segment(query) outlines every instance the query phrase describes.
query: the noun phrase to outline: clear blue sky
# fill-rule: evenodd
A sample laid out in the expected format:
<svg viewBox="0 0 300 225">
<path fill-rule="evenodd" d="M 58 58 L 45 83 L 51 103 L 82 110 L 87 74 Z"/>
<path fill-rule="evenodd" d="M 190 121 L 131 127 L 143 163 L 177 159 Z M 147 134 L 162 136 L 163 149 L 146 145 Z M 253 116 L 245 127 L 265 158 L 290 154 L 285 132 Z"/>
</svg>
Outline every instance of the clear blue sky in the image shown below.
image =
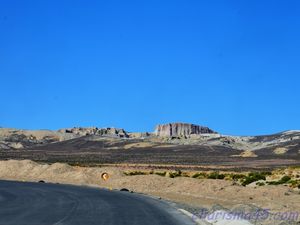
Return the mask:
<svg viewBox="0 0 300 225">
<path fill-rule="evenodd" d="M 222 133 L 240 135 L 272 133 L 290 129 L 300 129 L 300 0 L 250 0 L 246 1 L 219 0 L 205 1 L 195 0 L 179 1 L 173 0 L 125 1 L 27 0 L 0 0 L 0 67 L 1 89 L 0 126 L 32 129 L 43 128 L 54 129 L 77 126 L 121 127 L 131 131 L 151 131 L 157 123 L 180 121 L 206 125 Z"/>
</svg>

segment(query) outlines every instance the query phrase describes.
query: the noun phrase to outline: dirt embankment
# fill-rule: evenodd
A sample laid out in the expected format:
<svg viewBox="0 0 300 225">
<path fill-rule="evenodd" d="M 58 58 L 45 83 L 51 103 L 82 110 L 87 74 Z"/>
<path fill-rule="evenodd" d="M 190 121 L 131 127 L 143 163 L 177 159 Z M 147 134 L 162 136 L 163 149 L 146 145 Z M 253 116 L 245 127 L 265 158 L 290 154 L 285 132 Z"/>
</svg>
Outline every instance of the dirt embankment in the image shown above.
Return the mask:
<svg viewBox="0 0 300 225">
<path fill-rule="evenodd" d="M 217 204 L 230 209 L 243 205 L 253 206 L 271 210 L 273 212 L 277 212 L 300 211 L 300 191 L 282 185 L 274 186 L 245 186 L 236 185 L 233 181 L 221 180 L 197 179 L 185 177 L 169 178 L 156 175 L 125 176 L 123 169 L 112 167 L 78 167 L 60 163 L 48 164 L 41 164 L 26 160 L 16 161 L 18 160 L 9 160 L 7 161 L 0 161 L 0 179 L 10 180 L 33 181 L 43 180 L 47 182 L 94 186 L 117 189 L 124 188 L 134 191 L 158 196 L 169 200 L 186 204 L 196 208 L 201 207 L 209 208 Z M 107 181 L 101 180 L 101 174 L 105 172 L 109 173 L 110 177 Z"/>
</svg>

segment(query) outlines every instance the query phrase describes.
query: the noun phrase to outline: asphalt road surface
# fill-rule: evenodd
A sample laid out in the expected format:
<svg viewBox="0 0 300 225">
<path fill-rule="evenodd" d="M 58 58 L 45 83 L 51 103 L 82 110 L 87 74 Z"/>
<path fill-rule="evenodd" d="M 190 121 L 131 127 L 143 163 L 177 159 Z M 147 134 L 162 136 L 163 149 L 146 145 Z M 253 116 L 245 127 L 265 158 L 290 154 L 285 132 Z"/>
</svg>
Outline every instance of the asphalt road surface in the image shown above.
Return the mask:
<svg viewBox="0 0 300 225">
<path fill-rule="evenodd" d="M 152 198 L 146 197 L 142 195 L 126 192 L 104 190 L 102 189 L 82 187 L 67 185 L 40 183 L 28 183 L 22 182 L 0 181 L 0 225 L 91 225 L 93 224 L 102 225 L 190 225 L 194 224 L 189 218 L 185 216 L 165 202 Z"/>
</svg>

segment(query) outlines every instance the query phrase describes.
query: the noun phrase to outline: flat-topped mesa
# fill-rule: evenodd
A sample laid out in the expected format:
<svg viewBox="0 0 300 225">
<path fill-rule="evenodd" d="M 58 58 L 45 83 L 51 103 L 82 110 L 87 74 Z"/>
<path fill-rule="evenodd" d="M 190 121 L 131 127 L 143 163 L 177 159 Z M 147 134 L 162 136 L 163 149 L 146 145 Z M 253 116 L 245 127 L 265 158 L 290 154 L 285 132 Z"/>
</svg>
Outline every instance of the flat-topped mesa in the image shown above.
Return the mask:
<svg viewBox="0 0 300 225">
<path fill-rule="evenodd" d="M 158 136 L 163 137 L 188 137 L 192 135 L 207 134 L 212 134 L 217 133 L 210 129 L 210 128 L 193 124 L 185 123 L 168 123 L 170 124 L 157 125 L 155 130 L 155 134 Z"/>
</svg>

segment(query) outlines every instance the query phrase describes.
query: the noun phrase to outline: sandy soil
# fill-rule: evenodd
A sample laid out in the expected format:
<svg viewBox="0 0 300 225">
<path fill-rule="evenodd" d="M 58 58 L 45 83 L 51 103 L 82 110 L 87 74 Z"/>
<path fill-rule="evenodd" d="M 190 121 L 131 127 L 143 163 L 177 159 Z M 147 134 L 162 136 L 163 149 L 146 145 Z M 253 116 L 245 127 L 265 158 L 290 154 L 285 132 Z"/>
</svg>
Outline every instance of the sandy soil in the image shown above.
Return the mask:
<svg viewBox="0 0 300 225">
<path fill-rule="evenodd" d="M 10 180 L 35 181 L 43 180 L 47 182 L 72 184 L 81 185 L 88 185 L 115 189 L 126 188 L 135 192 L 139 192 L 161 197 L 173 201 L 183 203 L 196 208 L 204 207 L 210 208 L 218 204 L 228 209 L 233 209 L 242 205 L 270 209 L 273 213 L 277 212 L 300 211 L 300 190 L 281 185 L 275 186 L 249 186 L 245 187 L 237 185 L 232 181 L 188 178 L 187 177 L 169 178 L 156 175 L 148 175 L 126 176 L 121 168 L 111 167 L 78 167 L 60 163 L 48 164 L 41 164 L 27 160 L 10 160 L 6 161 L 0 161 L 0 179 Z M 105 181 L 101 179 L 101 173 L 107 172 L 110 176 L 109 180 Z M 263 224 L 280 224 L 272 222 Z"/>
</svg>

